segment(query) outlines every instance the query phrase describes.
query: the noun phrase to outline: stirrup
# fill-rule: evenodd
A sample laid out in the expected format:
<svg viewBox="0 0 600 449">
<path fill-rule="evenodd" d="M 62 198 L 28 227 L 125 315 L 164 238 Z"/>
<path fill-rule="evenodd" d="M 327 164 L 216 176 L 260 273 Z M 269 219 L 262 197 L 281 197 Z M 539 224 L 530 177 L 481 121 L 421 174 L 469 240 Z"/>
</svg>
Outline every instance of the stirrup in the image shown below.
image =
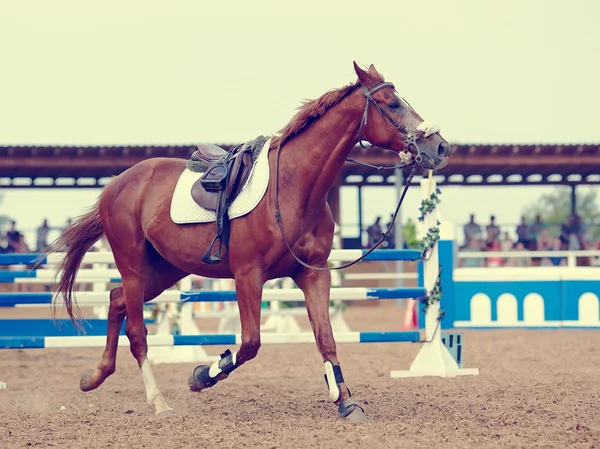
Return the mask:
<svg viewBox="0 0 600 449">
<path fill-rule="evenodd" d="M 222 237 L 220 232 L 213 239 L 206 253 L 202 256 L 201 260 L 207 264 L 217 264 L 221 262 L 221 255 Z M 216 252 L 214 256 L 211 255 L 212 250 L 217 240 L 219 240 L 219 244 Z"/>
</svg>

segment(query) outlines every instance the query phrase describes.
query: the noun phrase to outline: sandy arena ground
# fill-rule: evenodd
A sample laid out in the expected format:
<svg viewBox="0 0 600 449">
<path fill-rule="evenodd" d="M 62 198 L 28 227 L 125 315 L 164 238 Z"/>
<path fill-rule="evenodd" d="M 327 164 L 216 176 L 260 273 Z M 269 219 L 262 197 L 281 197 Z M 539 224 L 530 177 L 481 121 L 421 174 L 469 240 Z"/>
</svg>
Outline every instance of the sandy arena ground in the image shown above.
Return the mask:
<svg viewBox="0 0 600 449">
<path fill-rule="evenodd" d="M 111 448 L 430 448 L 600 448 L 600 432 L 598 352 L 598 331 L 572 330 L 491 331 L 464 331 L 464 367 L 479 367 L 480 376 L 454 379 L 425 378 L 400 380 L 388 378 L 390 370 L 407 369 L 419 348 L 419 344 L 339 344 L 338 353 L 347 383 L 373 421 L 364 425 L 339 421 L 335 407 L 329 402 L 320 357 L 314 344 L 264 345 L 256 358 L 211 389 L 195 394 L 187 389 L 187 378 L 195 364 L 155 365 L 154 372 L 167 400 L 180 414 L 157 422 L 145 400 L 143 382 L 129 348 L 120 348 L 116 373 L 97 390 L 85 394 L 78 390 L 79 374 L 98 363 L 102 349 L 38 350 L 0 350 L 0 381 L 8 383 L 8 388 L 0 391 L 0 447 Z M 345 313 L 352 330 L 394 330 L 403 317 L 400 310 L 387 307 L 352 307 Z M 211 347 L 209 353 L 218 354 L 224 347 Z"/>
</svg>

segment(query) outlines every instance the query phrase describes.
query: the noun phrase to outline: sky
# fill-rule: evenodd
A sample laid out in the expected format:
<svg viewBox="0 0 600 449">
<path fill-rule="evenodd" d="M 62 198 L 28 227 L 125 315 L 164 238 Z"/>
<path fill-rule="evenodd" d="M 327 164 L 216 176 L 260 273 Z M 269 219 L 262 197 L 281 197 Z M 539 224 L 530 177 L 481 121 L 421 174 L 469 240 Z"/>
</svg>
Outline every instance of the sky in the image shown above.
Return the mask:
<svg viewBox="0 0 600 449">
<path fill-rule="evenodd" d="M 293 2 L 232 0 L 227 2 L 184 1 L 170 2 L 112 0 L 94 3 L 67 0 L 19 2 L 0 0 L 0 145 L 76 145 L 238 143 L 263 134 L 277 133 L 293 116 L 301 102 L 356 80 L 352 62 L 374 65 L 425 119 L 441 124 L 441 134 L 452 143 L 600 143 L 600 87 L 600 2 L 592 0 L 555 1 L 541 0 L 490 2 L 478 0 L 380 1 L 373 3 L 334 0 Z M 551 187 L 444 187 L 442 211 L 446 218 L 460 224 L 473 212 L 484 225 L 492 213 L 512 231 L 523 210 Z M 0 215 L 15 217 L 21 228 L 30 233 L 47 217 L 53 226 L 84 211 L 97 197 L 99 190 L 74 191 L 1 189 Z M 394 189 L 365 191 L 364 221 L 371 222 L 378 213 L 385 216 L 395 208 Z M 356 203 L 350 191 L 342 196 L 343 224 L 357 223 Z M 418 216 L 419 189 L 411 189 L 401 217 Z"/>
</svg>

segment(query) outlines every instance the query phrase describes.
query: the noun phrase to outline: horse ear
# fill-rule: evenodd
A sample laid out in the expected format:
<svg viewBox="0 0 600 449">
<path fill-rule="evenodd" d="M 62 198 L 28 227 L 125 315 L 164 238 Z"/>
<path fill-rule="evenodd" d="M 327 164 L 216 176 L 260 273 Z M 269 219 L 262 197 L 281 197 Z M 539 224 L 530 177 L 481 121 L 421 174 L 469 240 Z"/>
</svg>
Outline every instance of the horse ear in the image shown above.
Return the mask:
<svg viewBox="0 0 600 449">
<path fill-rule="evenodd" d="M 370 71 L 368 72 L 360 68 L 354 60 L 354 68 L 357 75 L 359 79 L 360 83 L 367 87 L 375 83 L 376 81 Z"/>
<path fill-rule="evenodd" d="M 368 71 L 373 75 L 378 75 L 378 73 L 373 64 L 370 64 L 369 69 Z"/>
</svg>

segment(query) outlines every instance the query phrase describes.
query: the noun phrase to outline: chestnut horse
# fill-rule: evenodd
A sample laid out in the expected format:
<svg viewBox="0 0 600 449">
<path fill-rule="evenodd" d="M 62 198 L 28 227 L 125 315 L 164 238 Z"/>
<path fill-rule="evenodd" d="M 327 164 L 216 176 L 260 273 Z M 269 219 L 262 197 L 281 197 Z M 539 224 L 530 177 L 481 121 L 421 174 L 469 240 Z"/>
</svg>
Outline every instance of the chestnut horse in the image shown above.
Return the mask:
<svg viewBox="0 0 600 449">
<path fill-rule="evenodd" d="M 148 402 L 159 417 L 173 413 L 157 386 L 147 355 L 147 332 L 143 317 L 143 305 L 189 274 L 213 278 L 234 278 L 241 323 L 241 345 L 237 352 L 226 351 L 212 366 L 199 365 L 188 379 L 190 390 L 197 391 L 210 387 L 256 356 L 261 343 L 260 322 L 263 284 L 269 279 L 291 277 L 303 292 L 317 347 L 323 359 L 327 388 L 341 418 L 366 421 L 364 411 L 351 396 L 342 375 L 329 316 L 330 273 L 326 268 L 333 241 L 334 223 L 326 197 L 352 148 L 362 141 L 402 154 L 425 168 L 434 170 L 445 166 L 450 146 L 439 134 L 439 126 L 426 123 L 406 101 L 397 95 L 393 84 L 385 81 L 372 65 L 366 71 L 354 63 L 357 81 L 304 104 L 278 137 L 272 137 L 268 158 L 272 175 L 265 195 L 250 214 L 231 220 L 229 243 L 219 264 L 206 264 L 200 260 L 215 234 L 215 222 L 177 225 L 170 218 L 171 198 L 180 174 L 186 169 L 186 160 L 174 158 L 153 158 L 140 162 L 111 180 L 91 210 L 78 218 L 50 248 L 51 253 L 67 249 L 61 267 L 63 272 L 56 289 L 63 297 L 70 317 L 77 324 L 78 311 L 73 296 L 75 277 L 86 251 L 105 234 L 122 278 L 122 286 L 111 290 L 106 347 L 97 367 L 83 374 L 80 381 L 81 391 L 96 390 L 115 370 L 119 334 L 124 318 L 131 352 L 139 364 Z"/>
</svg>

